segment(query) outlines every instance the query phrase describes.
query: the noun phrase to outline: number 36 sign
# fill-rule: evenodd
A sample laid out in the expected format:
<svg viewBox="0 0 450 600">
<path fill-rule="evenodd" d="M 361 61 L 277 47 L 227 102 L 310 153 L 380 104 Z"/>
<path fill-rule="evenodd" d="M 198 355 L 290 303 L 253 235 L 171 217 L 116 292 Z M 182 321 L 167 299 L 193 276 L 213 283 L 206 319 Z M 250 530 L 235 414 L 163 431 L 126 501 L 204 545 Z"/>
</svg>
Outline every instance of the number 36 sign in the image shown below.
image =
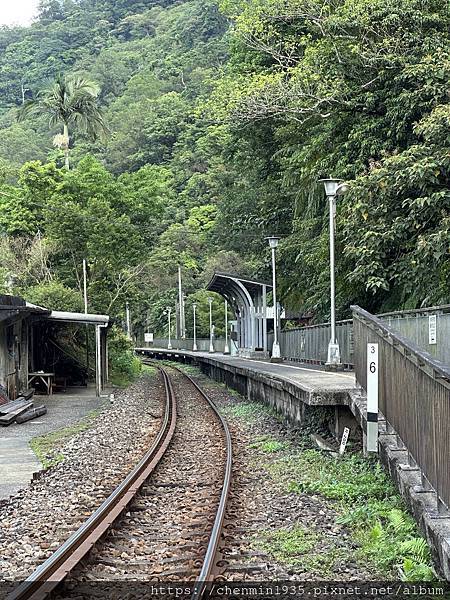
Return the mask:
<svg viewBox="0 0 450 600">
<path fill-rule="evenodd" d="M 379 374 L 378 351 L 378 343 L 368 343 L 367 348 L 367 452 L 378 452 L 378 390 Z"/>
</svg>

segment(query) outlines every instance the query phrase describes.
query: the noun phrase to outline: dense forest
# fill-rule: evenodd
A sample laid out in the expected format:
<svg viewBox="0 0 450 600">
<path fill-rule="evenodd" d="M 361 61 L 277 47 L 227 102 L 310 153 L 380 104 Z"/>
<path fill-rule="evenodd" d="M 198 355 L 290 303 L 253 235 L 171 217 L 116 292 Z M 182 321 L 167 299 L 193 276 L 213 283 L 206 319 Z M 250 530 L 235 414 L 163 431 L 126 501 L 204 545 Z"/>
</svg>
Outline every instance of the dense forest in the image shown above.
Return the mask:
<svg viewBox="0 0 450 600">
<path fill-rule="evenodd" d="M 271 257 L 263 236 L 275 233 L 282 237 L 278 255 L 281 301 L 300 312 L 310 312 L 318 322 L 328 317 L 328 219 L 326 199 L 319 178 L 331 175 L 349 181 L 349 192 L 339 200 L 337 211 L 337 301 L 339 317 L 348 317 L 350 303 L 357 303 L 373 312 L 450 302 L 450 104 L 448 84 L 450 73 L 450 15 L 446 0 L 41 0 L 38 19 L 29 27 L 0 28 L 0 291 L 19 294 L 49 308 L 82 309 L 82 262 L 88 260 L 89 309 L 123 319 L 126 300 L 130 303 L 134 324 L 162 334 L 166 320 L 164 308 L 175 303 L 177 267 L 182 264 L 189 329 L 193 302 L 198 302 L 201 335 L 208 332 L 207 295 L 203 287 L 215 269 L 268 279 Z M 75 96 L 82 85 L 94 118 L 87 122 L 76 113 L 66 131 L 49 106 L 58 89 Z M 218 316 L 223 308 L 217 299 L 214 308 Z M 217 331 L 220 336 L 222 319 L 217 316 Z"/>
</svg>

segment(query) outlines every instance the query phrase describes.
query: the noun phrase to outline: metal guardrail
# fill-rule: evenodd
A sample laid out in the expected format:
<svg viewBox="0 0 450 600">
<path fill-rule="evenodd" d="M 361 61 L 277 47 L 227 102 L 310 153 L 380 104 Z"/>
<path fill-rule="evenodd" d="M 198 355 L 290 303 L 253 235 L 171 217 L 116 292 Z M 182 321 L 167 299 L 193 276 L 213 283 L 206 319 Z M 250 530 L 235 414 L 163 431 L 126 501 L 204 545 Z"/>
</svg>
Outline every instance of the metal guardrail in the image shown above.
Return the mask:
<svg viewBox="0 0 450 600">
<path fill-rule="evenodd" d="M 319 364 L 325 364 L 327 360 L 327 355 L 328 345 L 331 335 L 331 327 L 330 323 L 326 323 L 316 325 L 308 326 L 280 332 L 279 340 L 281 355 L 290 360 L 306 363 Z M 340 347 L 341 357 L 342 363 L 348 367 L 352 367 L 354 363 L 353 355 L 354 351 L 353 344 L 353 327 L 352 320 L 344 320 L 336 323 L 336 333 Z M 273 334 L 269 334 L 268 338 L 269 348 L 273 345 Z"/>
<path fill-rule="evenodd" d="M 384 323 L 391 327 L 436 358 L 450 366 L 450 305 L 411 310 L 391 312 L 377 315 Z M 429 344 L 429 316 L 436 315 L 436 338 L 435 343 Z"/>
<path fill-rule="evenodd" d="M 379 343 L 379 408 L 406 446 L 413 459 L 421 469 L 424 476 L 437 493 L 438 501 L 450 507 L 450 367 L 435 358 L 389 326 L 378 317 L 374 316 L 357 306 L 352 306 L 354 329 L 354 349 L 356 380 L 366 390 L 367 374 L 367 343 Z"/>
<path fill-rule="evenodd" d="M 381 321 L 445 364 L 450 365 L 450 305 L 408 310 L 385 313 L 376 315 Z M 331 334 L 331 327 L 329 322 L 315 325 L 301 327 L 281 332 L 279 338 L 280 348 L 282 357 L 289 360 L 314 364 L 325 364 L 327 359 L 327 349 Z M 352 368 L 354 364 L 353 321 L 351 319 L 336 322 L 336 331 L 341 353 L 341 360 L 345 366 Z M 436 315 L 436 344 L 429 344 L 429 315 Z M 172 340 L 173 349 L 183 349 L 192 350 L 193 340 L 188 339 L 183 342 L 179 340 Z M 209 349 L 209 338 L 197 339 L 198 350 L 206 353 Z M 167 347 L 168 339 L 155 339 L 153 344 L 147 347 Z M 223 352 L 225 344 L 224 339 L 215 339 L 215 351 Z M 269 350 L 273 343 L 273 334 L 268 334 L 268 344 Z M 148 345 L 140 343 L 143 348 Z"/>
<path fill-rule="evenodd" d="M 193 339 L 180 340 L 172 339 L 171 341 L 172 349 L 177 350 L 192 350 L 193 346 Z M 147 343 L 140 341 L 139 343 L 139 347 L 144 348 L 167 348 L 168 344 L 168 338 L 155 338 L 153 343 Z M 201 352 L 209 352 L 210 341 L 209 338 L 197 338 L 197 350 Z M 214 347 L 217 352 L 223 352 L 225 348 L 225 340 L 217 337 L 214 341 Z"/>
</svg>

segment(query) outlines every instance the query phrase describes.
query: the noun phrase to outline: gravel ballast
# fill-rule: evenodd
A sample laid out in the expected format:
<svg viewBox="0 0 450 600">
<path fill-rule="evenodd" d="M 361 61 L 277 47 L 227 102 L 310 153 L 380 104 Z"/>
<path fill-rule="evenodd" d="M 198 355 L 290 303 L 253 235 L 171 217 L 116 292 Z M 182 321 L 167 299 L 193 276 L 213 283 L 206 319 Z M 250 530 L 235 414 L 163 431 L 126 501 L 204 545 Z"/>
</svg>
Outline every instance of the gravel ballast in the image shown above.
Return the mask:
<svg viewBox="0 0 450 600">
<path fill-rule="evenodd" d="M 159 430 L 165 398 L 164 386 L 159 375 L 143 375 L 140 380 L 125 390 L 118 393 L 112 405 L 102 410 L 89 429 L 75 435 L 56 449 L 64 458 L 59 464 L 47 470 L 27 488 L 0 505 L 1 530 L 0 537 L 0 577 L 5 581 L 18 581 L 26 577 L 41 563 L 56 550 L 109 495 L 144 454 Z"/>
</svg>

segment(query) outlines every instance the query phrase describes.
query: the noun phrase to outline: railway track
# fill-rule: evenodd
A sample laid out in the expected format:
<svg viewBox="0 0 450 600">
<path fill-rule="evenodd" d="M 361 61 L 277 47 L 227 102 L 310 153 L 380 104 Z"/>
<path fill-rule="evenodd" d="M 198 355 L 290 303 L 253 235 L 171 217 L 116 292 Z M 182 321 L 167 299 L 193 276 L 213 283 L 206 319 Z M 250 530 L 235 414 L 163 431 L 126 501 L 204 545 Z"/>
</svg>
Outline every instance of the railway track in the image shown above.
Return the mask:
<svg viewBox="0 0 450 600">
<path fill-rule="evenodd" d="M 8 600 L 40 600 L 52 593 L 57 598 L 62 581 L 77 597 L 77 584 L 95 581 L 131 580 L 136 581 L 193 581 L 193 600 L 202 597 L 205 585 L 217 576 L 217 566 L 220 561 L 219 543 L 223 528 L 232 472 L 232 445 L 228 426 L 204 391 L 186 374 L 177 369 L 157 366 L 163 377 L 166 394 L 165 410 L 161 428 L 151 448 L 117 488 L 72 536 L 8 596 Z M 66 589 L 61 597 L 71 597 Z"/>
</svg>

